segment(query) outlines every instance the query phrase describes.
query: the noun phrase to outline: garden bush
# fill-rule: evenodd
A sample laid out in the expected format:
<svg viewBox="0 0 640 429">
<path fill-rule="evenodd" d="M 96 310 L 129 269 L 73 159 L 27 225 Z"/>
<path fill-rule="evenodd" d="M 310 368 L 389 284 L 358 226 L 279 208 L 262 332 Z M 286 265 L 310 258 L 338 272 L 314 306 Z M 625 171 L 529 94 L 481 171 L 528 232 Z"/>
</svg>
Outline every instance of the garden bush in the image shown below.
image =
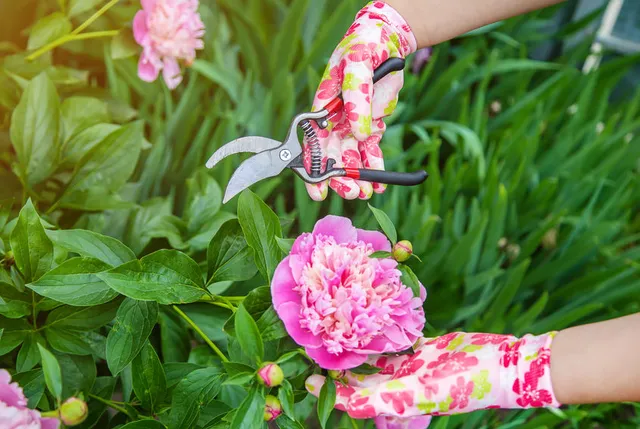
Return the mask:
<svg viewBox="0 0 640 429">
<path fill-rule="evenodd" d="M 331 391 L 317 399 L 304 389 L 304 380 L 318 369 L 288 336 L 271 303 L 270 279 L 294 239 L 327 214 L 348 216 L 358 228 L 383 230 L 377 220 L 384 212 L 400 240 L 410 240 L 416 257 L 405 262 L 427 290 L 425 335 L 433 336 L 456 330 L 520 334 L 545 332 L 640 311 L 640 209 L 639 163 L 640 91 L 611 97 L 625 73 L 640 62 L 638 55 L 612 59 L 587 75 L 580 71 L 591 40 L 543 61 L 530 59 L 530 52 L 545 41 L 561 42 L 597 16 L 545 33 L 554 8 L 492 25 L 436 47 L 426 65 L 410 64 L 397 109 L 382 142 L 387 169 L 403 172 L 425 167 L 431 177 L 417 188 L 392 187 L 368 201 L 345 201 L 332 194 L 323 204 L 309 200 L 302 181 L 288 173 L 259 183 L 224 206 L 221 194 L 239 159 L 228 159 L 211 171 L 203 167 L 212 151 L 234 138 L 252 134 L 282 139 L 294 114 L 307 110 L 329 55 L 362 4 L 352 0 L 201 1 L 200 12 L 206 27 L 205 46 L 174 91 L 161 80 L 147 83 L 136 76 L 140 49 L 132 38 L 131 23 L 140 3 L 126 0 L 32 0 L 26 10 L 16 1 L 3 16 L 13 33 L 1 43 L 0 92 L 0 363 L 23 388 L 30 408 L 51 411 L 68 398 L 77 397 L 88 403 L 88 416 L 78 428 L 266 428 L 262 413 L 269 394 L 278 398 L 284 413 L 269 425 L 285 429 L 305 427 L 371 428 L 372 421 L 355 420 L 332 408 Z M 564 407 L 560 410 L 484 411 L 433 419 L 434 428 L 556 428 L 637 427 L 640 422 L 637 403 Z M 278 362 L 286 381 L 274 388 L 259 383 L 255 373 L 262 362 Z"/>
</svg>

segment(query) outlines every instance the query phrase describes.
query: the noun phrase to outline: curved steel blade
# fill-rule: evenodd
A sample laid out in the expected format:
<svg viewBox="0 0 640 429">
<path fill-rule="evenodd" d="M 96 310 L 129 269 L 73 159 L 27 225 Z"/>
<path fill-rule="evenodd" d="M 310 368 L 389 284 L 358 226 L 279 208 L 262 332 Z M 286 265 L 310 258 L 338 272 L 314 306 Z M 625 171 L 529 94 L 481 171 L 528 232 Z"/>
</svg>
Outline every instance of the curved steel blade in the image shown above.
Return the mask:
<svg viewBox="0 0 640 429">
<path fill-rule="evenodd" d="M 245 189 L 258 182 L 264 179 L 276 176 L 282 172 L 292 160 L 285 155 L 286 161 L 282 160 L 280 156 L 281 151 L 273 150 L 258 153 L 258 154 L 244 161 L 235 171 L 230 180 L 225 192 L 223 203 L 227 202 L 236 195 Z"/>
<path fill-rule="evenodd" d="M 269 138 L 253 136 L 249 136 L 236 139 L 224 145 L 214 152 L 205 165 L 209 169 L 213 168 L 216 164 L 226 157 L 234 154 L 246 152 L 254 153 L 258 153 L 276 148 L 283 143 Z"/>
</svg>

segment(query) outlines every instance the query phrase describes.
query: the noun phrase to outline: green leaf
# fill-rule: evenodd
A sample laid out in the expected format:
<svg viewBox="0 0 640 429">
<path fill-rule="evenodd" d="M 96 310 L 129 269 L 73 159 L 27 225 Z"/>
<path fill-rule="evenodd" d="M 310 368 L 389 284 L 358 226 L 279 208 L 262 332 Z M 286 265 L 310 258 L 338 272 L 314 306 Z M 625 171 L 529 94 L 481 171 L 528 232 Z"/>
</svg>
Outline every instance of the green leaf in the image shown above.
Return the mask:
<svg viewBox="0 0 640 429">
<path fill-rule="evenodd" d="M 299 423 L 288 416 L 286 415 L 281 415 L 276 421 L 277 424 L 280 429 L 304 429 L 304 427 Z"/>
<path fill-rule="evenodd" d="M 166 379 L 166 387 L 169 389 L 176 385 L 184 378 L 193 371 L 204 368 L 201 366 L 193 363 L 183 362 L 173 362 L 171 363 L 165 363 L 163 366 Z"/>
<path fill-rule="evenodd" d="M 161 349 L 164 362 L 183 362 L 187 360 L 191 348 L 189 332 L 183 320 L 175 312 L 166 310 L 160 312 L 159 318 L 161 345 Z"/>
<path fill-rule="evenodd" d="M 273 273 L 277 266 L 281 261 L 282 257 L 282 252 L 279 247 L 275 237 L 281 237 L 282 233 L 281 226 L 278 218 L 274 212 L 255 194 L 249 190 L 245 190 L 240 196 L 238 202 L 238 219 L 243 231 L 248 244 L 252 248 L 257 267 L 270 284 Z"/>
<path fill-rule="evenodd" d="M 138 54 L 139 50 L 139 45 L 136 43 L 132 33 L 120 31 L 116 36 L 111 39 L 111 56 L 114 60 L 128 58 Z"/>
<path fill-rule="evenodd" d="M 95 382 L 97 373 L 96 364 L 92 356 L 84 356 L 56 353 L 57 358 L 63 375 L 63 385 L 62 394 L 63 398 L 75 395 L 79 392 L 89 392 Z"/>
<path fill-rule="evenodd" d="M 287 337 L 288 335 L 284 324 L 276 312 L 273 306 L 270 306 L 259 318 L 256 323 L 259 330 L 264 341 L 272 341 Z"/>
<path fill-rule="evenodd" d="M 110 270 L 111 266 L 93 258 L 71 258 L 47 273 L 36 281 L 25 285 L 42 296 L 73 306 L 88 306 L 102 304 L 113 300 L 118 294 L 94 273 Z"/>
<path fill-rule="evenodd" d="M 278 390 L 278 398 L 280 401 L 285 414 L 290 417 L 295 418 L 294 405 L 294 398 L 293 389 L 289 381 L 285 379 L 281 385 Z"/>
<path fill-rule="evenodd" d="M 398 264 L 397 269 L 402 273 L 401 280 L 404 285 L 408 287 L 412 290 L 415 297 L 420 297 L 420 282 L 416 275 L 409 266 L 402 264 Z"/>
<path fill-rule="evenodd" d="M 25 282 L 30 282 L 39 278 L 51 268 L 53 257 L 53 244 L 47 236 L 43 227 L 40 219 L 30 199 L 29 199 L 19 214 L 18 220 L 12 232 L 10 241 L 14 256 L 16 265 L 25 278 Z"/>
<path fill-rule="evenodd" d="M 263 313 L 267 312 L 271 305 L 272 300 L 269 286 L 263 286 L 255 289 L 248 293 L 242 303 L 245 309 L 247 310 L 254 320 L 261 320 Z M 235 314 L 233 314 L 225 324 L 223 329 L 230 335 L 236 336 L 235 323 Z M 267 327 L 260 325 L 264 328 Z"/>
<path fill-rule="evenodd" d="M 128 423 L 123 426 L 120 426 L 119 429 L 166 429 L 166 426 L 158 421 L 154 420 L 141 420 Z"/>
<path fill-rule="evenodd" d="M 113 320 L 116 314 L 117 309 L 120 304 L 120 300 L 114 300 L 98 306 L 84 307 L 65 306 L 59 307 L 49 313 L 45 322 L 45 328 L 65 328 L 73 330 L 88 331 L 99 328 L 107 324 Z"/>
<path fill-rule="evenodd" d="M 369 255 L 370 258 L 377 258 L 384 259 L 392 257 L 392 253 L 391 252 L 381 251 L 377 251 Z"/>
<path fill-rule="evenodd" d="M 374 207 L 370 204 L 368 204 L 369 208 L 373 212 L 374 216 L 381 227 L 385 234 L 389 239 L 394 246 L 397 241 L 397 232 L 395 226 L 386 213 L 381 210 Z"/>
<path fill-rule="evenodd" d="M 105 352 L 106 338 L 98 333 L 90 331 L 88 332 L 63 328 L 54 327 L 45 329 L 45 335 L 52 348 L 62 353 L 77 355 L 91 355 L 95 354 L 101 358 L 105 358 Z"/>
<path fill-rule="evenodd" d="M 62 101 L 61 110 L 64 128 L 65 140 L 90 127 L 97 124 L 109 122 L 110 118 L 107 106 L 104 102 L 96 98 L 81 96 L 73 96 Z"/>
<path fill-rule="evenodd" d="M 60 103 L 56 89 L 46 73 L 42 73 L 28 83 L 17 107 L 13 112 L 11 122 L 11 141 L 15 149 L 20 167 L 21 174 L 28 185 L 32 186 L 41 182 L 52 174 L 57 167 L 59 155 L 60 115 Z"/>
<path fill-rule="evenodd" d="M 488 323 L 490 332 L 496 332 L 491 328 L 495 328 L 501 318 L 495 317 L 495 315 L 505 314 L 510 306 L 520 287 L 526 272 L 530 264 L 530 259 L 526 259 L 516 266 L 510 269 L 507 273 L 504 285 L 491 306 L 487 311 L 486 316 L 487 321 L 492 321 Z"/>
<path fill-rule="evenodd" d="M 84 257 L 97 259 L 105 263 L 115 267 L 135 259 L 135 254 L 125 245 L 116 239 L 90 231 L 81 229 L 73 229 L 71 230 L 50 230 L 46 233 L 52 241 L 58 246 L 70 252 L 74 252 Z"/>
<path fill-rule="evenodd" d="M 63 164 L 73 167 L 89 152 L 97 145 L 103 141 L 109 135 L 121 127 L 117 125 L 101 123 L 89 127 L 67 138 L 62 151 L 62 160 Z"/>
<path fill-rule="evenodd" d="M 34 50 L 40 48 L 46 44 L 62 37 L 70 33 L 72 29 L 72 25 L 68 18 L 61 12 L 55 12 L 50 15 L 41 18 L 31 29 L 27 47 L 28 50 Z"/>
<path fill-rule="evenodd" d="M 223 362 L 223 366 L 228 376 L 232 377 L 233 376 L 244 373 L 251 373 L 255 371 L 254 368 L 244 364 L 236 362 Z"/>
<path fill-rule="evenodd" d="M 40 354 L 37 346 L 41 345 L 45 346 L 45 342 L 41 335 L 34 332 L 29 335 L 25 340 L 18 354 L 16 362 L 16 370 L 19 372 L 25 372 L 31 370 L 34 366 L 40 362 Z"/>
<path fill-rule="evenodd" d="M 223 383 L 223 385 L 244 385 L 250 382 L 255 379 L 255 374 L 252 372 L 243 372 L 234 375 L 226 379 Z"/>
<path fill-rule="evenodd" d="M 142 407 L 153 411 L 157 410 L 158 404 L 163 400 L 166 389 L 166 378 L 164 369 L 153 346 L 147 341 L 136 358 L 132 361 L 133 388 L 137 398 L 141 401 Z"/>
<path fill-rule="evenodd" d="M 235 312 L 235 326 L 236 336 L 244 353 L 258 364 L 261 362 L 264 356 L 264 345 L 258 328 L 255 321 L 245 308 L 242 303 Z"/>
<path fill-rule="evenodd" d="M 251 250 L 248 246 L 243 234 L 240 225 L 236 219 L 232 219 L 223 224 L 210 242 L 207 253 L 208 269 L 208 274 L 209 282 L 234 281 L 236 282 L 248 280 L 255 276 L 257 269 L 250 256 Z"/>
<path fill-rule="evenodd" d="M 355 374 L 366 375 L 371 375 L 379 373 L 383 369 L 378 367 L 377 367 L 367 364 L 363 364 L 355 368 L 350 369 L 349 371 Z"/>
<path fill-rule="evenodd" d="M 158 315 L 158 306 L 156 302 L 142 301 L 138 301 L 133 299 L 127 298 L 122 303 L 117 312 L 115 323 L 107 338 L 107 347 L 106 351 L 108 367 L 114 376 L 120 373 L 138 354 L 143 347 L 157 321 Z"/>
<path fill-rule="evenodd" d="M 187 223 L 187 231 L 189 236 L 193 236 L 206 230 L 210 230 L 212 217 L 219 211 L 222 201 L 222 191 L 216 181 L 207 173 L 199 169 L 192 177 L 186 180 L 187 190 L 187 205 L 184 210 L 183 217 Z"/>
<path fill-rule="evenodd" d="M 221 384 L 224 375 L 218 368 L 212 367 L 195 370 L 187 375 L 177 386 L 172 394 L 171 408 L 168 428 L 175 429 L 191 428 L 195 426 L 202 408 L 207 406 L 220 392 Z"/>
<path fill-rule="evenodd" d="M 18 373 L 12 376 L 12 381 L 17 382 L 22 389 L 24 394 L 28 400 L 27 407 L 33 409 L 37 406 L 44 393 L 45 387 L 45 381 L 42 369 L 36 369 L 26 372 Z"/>
<path fill-rule="evenodd" d="M 89 409 L 89 413 L 85 421 L 78 426 L 74 426 L 74 428 L 81 429 L 88 429 L 100 426 L 96 425 L 107 409 L 107 405 L 96 399 L 90 397 L 88 401 Z M 91 389 L 92 394 L 104 400 L 111 400 L 116 383 L 117 378 L 113 377 L 97 377 Z"/>
<path fill-rule="evenodd" d="M 284 254 L 289 254 L 295 241 L 295 239 L 288 239 L 277 237 L 276 236 L 276 240 L 278 245 Z"/>
<path fill-rule="evenodd" d="M 55 356 L 40 344 L 38 346 L 41 355 L 42 367 L 47 388 L 59 402 L 62 398 L 62 375 L 60 366 Z"/>
<path fill-rule="evenodd" d="M 27 293 L 18 291 L 14 286 L 0 282 L 0 314 L 8 318 L 15 319 L 30 315 L 32 312 L 32 297 Z M 9 278 L 8 281 L 12 281 Z"/>
<path fill-rule="evenodd" d="M 137 300 L 151 300 L 166 305 L 175 303 L 180 304 L 198 301 L 205 293 L 203 279 L 198 265 L 195 261 L 185 254 L 175 250 L 160 250 L 146 256 L 139 260 L 129 262 L 106 272 L 99 273 L 98 276 L 106 282 L 111 288 L 124 295 Z"/>
<path fill-rule="evenodd" d="M 336 397 L 336 387 L 334 381 L 329 377 L 327 377 L 319 395 L 317 407 L 317 411 L 319 420 L 322 427 L 324 429 L 329 418 L 334 408 Z"/>
<path fill-rule="evenodd" d="M 208 303 L 195 303 L 182 306 L 180 307 L 194 323 L 196 323 L 209 339 L 220 344 L 225 344 L 227 337 L 223 330 L 223 326 L 233 313 L 228 309 L 212 305 Z"/>
<path fill-rule="evenodd" d="M 69 0 L 68 13 L 69 17 L 74 17 L 81 14 L 91 10 L 101 3 L 102 3 L 102 0 Z"/>
<path fill-rule="evenodd" d="M 248 395 L 240 405 L 235 414 L 229 429 L 259 428 L 264 422 L 263 418 L 265 405 L 266 400 L 261 387 L 255 386 L 250 390 Z"/>
<path fill-rule="evenodd" d="M 21 344 L 33 330 L 31 326 L 23 319 L 8 319 L 0 316 L 0 325 L 2 328 L 2 334 L 0 337 L 0 357 L 10 352 Z"/>
</svg>

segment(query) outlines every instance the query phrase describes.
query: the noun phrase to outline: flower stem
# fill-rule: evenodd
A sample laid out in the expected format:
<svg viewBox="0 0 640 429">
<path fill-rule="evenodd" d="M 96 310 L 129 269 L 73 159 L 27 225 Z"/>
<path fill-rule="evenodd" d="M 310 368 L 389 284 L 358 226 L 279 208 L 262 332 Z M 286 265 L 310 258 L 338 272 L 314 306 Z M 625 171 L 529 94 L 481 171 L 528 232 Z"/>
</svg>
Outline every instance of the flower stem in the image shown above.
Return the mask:
<svg viewBox="0 0 640 429">
<path fill-rule="evenodd" d="M 112 7 L 117 4 L 119 0 L 112 0 L 104 6 L 90 17 L 83 23 L 74 30 L 71 34 L 76 35 L 81 32 L 90 25 L 101 16 L 105 13 Z"/>
<path fill-rule="evenodd" d="M 59 46 L 71 41 L 88 39 L 102 37 L 111 37 L 117 35 L 119 32 L 119 30 L 110 30 L 108 31 L 100 31 L 88 33 L 80 34 L 72 34 L 61 37 L 43 46 L 35 51 L 27 57 L 28 62 L 34 60 L 43 54 Z"/>
<path fill-rule="evenodd" d="M 229 362 L 229 360 L 222 352 L 206 335 L 196 323 L 192 320 L 179 308 L 175 305 L 172 305 L 173 309 L 196 331 L 215 353 L 220 357 L 223 362 Z"/>
<path fill-rule="evenodd" d="M 105 399 L 93 394 L 89 393 L 88 396 L 91 398 L 103 403 L 117 411 L 118 411 L 130 417 L 131 417 L 126 409 L 115 404 L 111 401 Z"/>
</svg>

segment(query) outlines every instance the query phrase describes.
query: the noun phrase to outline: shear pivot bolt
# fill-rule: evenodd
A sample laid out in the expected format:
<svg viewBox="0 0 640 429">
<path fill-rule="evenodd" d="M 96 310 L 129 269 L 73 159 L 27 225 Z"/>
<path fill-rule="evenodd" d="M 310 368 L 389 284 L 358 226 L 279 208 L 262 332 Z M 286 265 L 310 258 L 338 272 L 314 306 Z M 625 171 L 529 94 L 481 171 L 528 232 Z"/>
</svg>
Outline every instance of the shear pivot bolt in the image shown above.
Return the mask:
<svg viewBox="0 0 640 429">
<path fill-rule="evenodd" d="M 289 150 L 285 149 L 281 151 L 279 155 L 281 160 L 284 161 L 289 161 L 291 158 L 291 153 Z"/>
</svg>

